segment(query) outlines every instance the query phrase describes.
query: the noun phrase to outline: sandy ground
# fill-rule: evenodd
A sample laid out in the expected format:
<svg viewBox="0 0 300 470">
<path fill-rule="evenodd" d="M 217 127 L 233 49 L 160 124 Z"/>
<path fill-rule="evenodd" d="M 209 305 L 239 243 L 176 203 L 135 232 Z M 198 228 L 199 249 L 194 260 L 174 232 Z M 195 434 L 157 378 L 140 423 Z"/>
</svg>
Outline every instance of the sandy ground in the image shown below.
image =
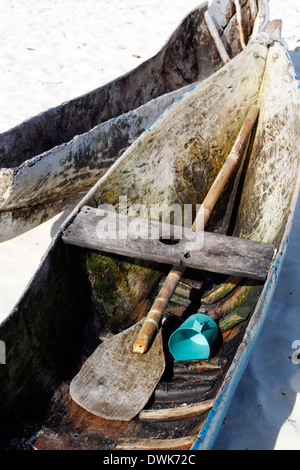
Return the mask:
<svg viewBox="0 0 300 470">
<path fill-rule="evenodd" d="M 189 11 L 201 3 L 196 0 L 154 0 L 150 2 L 133 0 L 20 0 L 8 1 L 0 0 L 1 13 L 0 20 L 0 97 L 1 101 L 0 120 L 0 133 L 34 115 L 93 89 L 126 72 L 153 55 L 161 48 L 178 24 Z M 300 449 L 300 366 L 291 360 L 300 339 L 299 313 L 300 293 L 298 286 L 300 275 L 300 268 L 297 262 L 300 255 L 300 203 L 299 201 L 288 251 L 267 320 L 250 361 L 234 396 L 224 423 L 215 444 L 215 449 Z M 8 242 L 0 244 L 0 322 L 8 315 L 37 268 L 41 258 L 66 214 L 60 214 L 52 220 L 29 232 Z M 300 0 L 270 0 L 270 19 L 283 18 L 283 36 L 300 77 L 300 54 L 295 49 L 300 46 Z"/>
</svg>

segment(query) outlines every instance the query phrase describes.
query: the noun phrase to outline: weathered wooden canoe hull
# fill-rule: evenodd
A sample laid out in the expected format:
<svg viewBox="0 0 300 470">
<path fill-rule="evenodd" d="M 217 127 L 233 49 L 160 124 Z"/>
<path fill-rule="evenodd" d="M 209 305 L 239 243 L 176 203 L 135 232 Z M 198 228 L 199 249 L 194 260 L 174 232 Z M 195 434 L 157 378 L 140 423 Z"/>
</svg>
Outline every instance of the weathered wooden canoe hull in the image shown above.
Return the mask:
<svg viewBox="0 0 300 470">
<path fill-rule="evenodd" d="M 164 47 L 158 54 L 127 74 L 98 89 L 30 119 L 0 136 L 0 238 L 0 242 L 18 235 L 38 225 L 78 201 L 96 182 L 133 141 L 185 90 L 174 92 L 188 84 L 201 80 L 218 70 L 223 63 L 205 22 L 204 14 L 208 4 L 203 4 L 187 16 Z M 236 14 L 233 0 L 221 2 L 213 2 L 208 9 L 231 58 L 242 50 L 236 23 Z M 259 15 L 255 2 L 242 1 L 242 20 L 245 38 L 249 38 L 254 22 L 256 30 L 264 27 L 268 19 L 267 1 L 260 2 Z"/>
<path fill-rule="evenodd" d="M 231 145 L 250 105 L 257 101 L 261 109 L 254 140 L 250 146 L 251 156 L 246 162 L 246 173 L 240 177 L 244 188 L 238 195 L 239 209 L 234 215 L 234 228 L 224 217 L 224 205 L 230 206 L 230 194 L 224 194 L 211 222 L 210 229 L 222 233 L 230 227 L 234 235 L 280 246 L 265 283 L 246 282 L 243 296 L 238 301 L 232 296 L 231 311 L 240 313 L 241 319 L 236 327 L 223 332 L 223 338 L 215 358 L 221 362 L 213 365 L 213 376 L 198 363 L 198 377 L 191 369 L 185 384 L 179 378 L 186 373 L 182 365 L 174 372 L 177 378 L 173 383 L 166 376 L 157 389 L 156 398 L 162 410 L 172 396 L 172 408 L 190 402 L 190 408 L 181 407 L 186 413 L 175 422 L 157 421 L 152 417 L 157 405 L 151 404 L 151 424 L 145 414 L 126 424 L 102 420 L 82 410 L 68 397 L 69 382 L 82 363 L 102 340 L 141 319 L 148 309 L 161 277 L 168 270 L 165 266 L 108 256 L 64 244 L 60 233 L 53 241 L 36 274 L 9 318 L 1 325 L 0 336 L 7 346 L 7 364 L 1 367 L 1 438 L 4 446 L 11 446 L 11 437 L 22 437 L 26 434 L 22 426 L 26 421 L 28 442 L 39 449 L 136 449 L 202 449 L 211 448 L 235 388 L 249 357 L 265 318 L 285 252 L 299 189 L 299 142 L 296 138 L 299 126 L 299 91 L 294 70 L 283 45 L 278 42 L 268 45 L 269 38 L 265 37 L 249 44 L 243 52 L 215 74 L 184 95 L 127 150 L 80 203 L 63 227 L 65 232 L 83 206 L 97 207 L 104 203 L 115 204 L 124 190 L 130 204 L 144 203 L 148 207 L 154 202 L 178 202 L 182 204 L 201 201 Z M 193 271 L 175 294 L 168 308 L 173 317 L 190 311 L 190 307 L 205 309 L 207 314 L 216 314 L 226 307 L 222 299 L 212 311 L 200 302 L 204 287 L 208 289 L 212 273 Z M 242 318 L 241 307 L 251 307 L 250 320 Z M 220 115 L 212 114 L 217 102 L 220 107 Z M 214 280 L 214 285 L 225 281 L 222 277 Z M 223 113 L 229 118 L 225 126 Z M 150 154 L 152 164 L 147 166 Z"/>
<path fill-rule="evenodd" d="M 9 195 L 3 203 L 4 210 L 0 210 L 0 242 L 10 239 L 44 222 L 70 206 L 76 205 L 91 187 L 105 172 L 137 137 L 141 133 L 170 105 L 190 87 L 185 87 L 157 98 L 129 112 L 98 125 L 88 132 L 75 137 L 68 143 L 59 145 L 34 158 L 28 160 L 16 169 L 2 170 L 2 182 L 3 190 L 8 191 Z M 7 209 L 10 204 L 21 206 Z M 13 186 L 10 191 L 11 182 Z M 23 187 L 27 188 L 25 193 Z"/>
</svg>

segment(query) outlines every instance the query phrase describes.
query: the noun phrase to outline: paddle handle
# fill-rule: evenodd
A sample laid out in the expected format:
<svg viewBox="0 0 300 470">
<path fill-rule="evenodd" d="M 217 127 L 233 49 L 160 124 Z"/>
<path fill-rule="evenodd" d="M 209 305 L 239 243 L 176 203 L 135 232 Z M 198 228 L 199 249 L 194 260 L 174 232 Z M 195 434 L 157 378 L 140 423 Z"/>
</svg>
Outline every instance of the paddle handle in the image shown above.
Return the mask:
<svg viewBox="0 0 300 470">
<path fill-rule="evenodd" d="M 225 161 L 217 177 L 208 192 L 197 214 L 191 229 L 198 230 L 204 230 L 205 226 L 216 203 L 221 193 L 240 160 L 244 152 L 251 132 L 259 112 L 259 106 L 253 105 L 249 111 L 232 149 Z M 133 346 L 133 352 L 142 354 L 147 351 L 155 336 L 160 327 L 164 311 L 182 276 L 185 270 L 185 266 L 173 266 L 158 294 L 145 320 L 138 336 Z"/>
</svg>

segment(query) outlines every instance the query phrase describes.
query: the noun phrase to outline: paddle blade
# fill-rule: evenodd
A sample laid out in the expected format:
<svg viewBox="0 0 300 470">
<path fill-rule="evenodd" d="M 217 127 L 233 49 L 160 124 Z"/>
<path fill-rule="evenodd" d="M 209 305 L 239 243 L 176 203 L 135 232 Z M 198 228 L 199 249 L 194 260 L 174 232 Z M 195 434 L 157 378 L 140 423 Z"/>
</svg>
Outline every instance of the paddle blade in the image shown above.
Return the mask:
<svg viewBox="0 0 300 470">
<path fill-rule="evenodd" d="M 80 371 L 73 379 L 70 385 L 70 394 L 72 399 L 83 408 L 96 415 L 106 419 L 128 421 L 132 419 L 142 410 L 152 394 L 165 369 L 165 361 L 162 342 L 161 329 L 149 350 L 146 354 L 137 354 L 132 352 L 133 344 L 143 323 L 140 322 L 101 344 L 83 365 Z"/>
</svg>

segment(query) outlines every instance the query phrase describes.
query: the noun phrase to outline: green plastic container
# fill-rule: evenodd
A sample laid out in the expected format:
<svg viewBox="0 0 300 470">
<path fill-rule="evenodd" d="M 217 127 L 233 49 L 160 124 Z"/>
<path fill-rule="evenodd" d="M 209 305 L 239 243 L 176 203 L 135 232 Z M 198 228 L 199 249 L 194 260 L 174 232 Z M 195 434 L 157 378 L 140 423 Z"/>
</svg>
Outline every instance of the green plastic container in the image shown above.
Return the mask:
<svg viewBox="0 0 300 470">
<path fill-rule="evenodd" d="M 189 317 L 178 329 L 173 332 L 169 339 L 168 346 L 169 344 L 169 349 L 175 360 L 179 361 L 182 360 L 205 359 L 209 357 L 211 349 L 213 346 L 218 336 L 219 329 L 215 321 L 206 315 L 202 314 L 194 314 Z"/>
</svg>

